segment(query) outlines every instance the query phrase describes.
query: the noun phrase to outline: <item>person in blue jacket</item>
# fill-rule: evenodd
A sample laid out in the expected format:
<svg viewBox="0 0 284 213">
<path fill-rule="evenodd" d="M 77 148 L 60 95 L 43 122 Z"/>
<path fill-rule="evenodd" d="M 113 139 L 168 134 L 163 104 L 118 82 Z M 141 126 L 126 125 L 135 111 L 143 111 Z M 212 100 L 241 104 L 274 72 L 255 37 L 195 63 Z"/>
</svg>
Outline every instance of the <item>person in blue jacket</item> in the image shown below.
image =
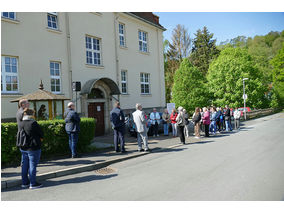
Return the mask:
<svg viewBox="0 0 284 213">
<path fill-rule="evenodd" d="M 123 153 L 126 152 L 125 149 L 125 141 L 124 137 L 125 129 L 125 117 L 123 112 L 120 107 L 120 103 L 117 101 L 116 101 L 113 109 L 110 113 L 110 118 L 114 132 L 114 143 L 115 151 L 117 152 L 121 151 L 119 152 Z M 119 140 L 120 142 L 120 150 L 119 149 Z"/>
<path fill-rule="evenodd" d="M 69 137 L 69 147 L 71 151 L 71 157 L 73 158 L 77 158 L 79 157 L 76 151 L 77 144 L 78 140 L 78 137 L 80 129 L 80 118 L 76 111 L 75 110 L 75 106 L 73 102 L 69 102 L 68 104 L 68 108 L 64 114 L 65 120 L 66 126 L 65 124 L 65 129 Z"/>
</svg>

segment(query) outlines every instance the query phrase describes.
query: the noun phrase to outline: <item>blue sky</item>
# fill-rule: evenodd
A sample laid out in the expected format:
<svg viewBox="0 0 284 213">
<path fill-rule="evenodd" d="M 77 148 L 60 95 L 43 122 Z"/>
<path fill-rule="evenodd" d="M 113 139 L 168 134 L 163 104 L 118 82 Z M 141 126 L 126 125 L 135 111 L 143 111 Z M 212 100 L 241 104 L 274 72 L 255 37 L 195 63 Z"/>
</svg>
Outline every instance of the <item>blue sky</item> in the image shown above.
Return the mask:
<svg viewBox="0 0 284 213">
<path fill-rule="evenodd" d="M 191 39 L 193 39 L 197 30 L 202 29 L 204 25 L 207 27 L 210 33 L 214 33 L 214 38 L 217 39 L 217 44 L 228 39 L 234 38 L 238 36 L 254 37 L 256 35 L 264 35 L 272 31 L 280 31 L 284 30 L 284 13 L 270 12 L 236 12 L 234 13 L 224 12 L 160 12 L 153 12 L 160 17 L 160 24 L 164 26 L 168 30 L 164 32 L 164 38 L 171 41 L 171 37 L 172 31 L 177 24 L 182 24 L 187 28 L 190 35 Z"/>
</svg>

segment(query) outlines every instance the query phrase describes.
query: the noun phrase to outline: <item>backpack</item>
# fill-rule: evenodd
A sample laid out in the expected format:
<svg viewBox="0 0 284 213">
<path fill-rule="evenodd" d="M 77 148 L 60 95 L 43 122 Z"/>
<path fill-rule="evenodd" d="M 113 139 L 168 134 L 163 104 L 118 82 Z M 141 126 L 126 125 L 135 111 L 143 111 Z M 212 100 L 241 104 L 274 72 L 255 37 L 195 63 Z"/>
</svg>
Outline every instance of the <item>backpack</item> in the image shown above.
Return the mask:
<svg viewBox="0 0 284 213">
<path fill-rule="evenodd" d="M 26 133 L 24 129 L 22 128 L 19 132 L 18 130 L 17 137 L 16 146 L 20 148 L 28 148 L 30 145 L 30 138 Z"/>
</svg>

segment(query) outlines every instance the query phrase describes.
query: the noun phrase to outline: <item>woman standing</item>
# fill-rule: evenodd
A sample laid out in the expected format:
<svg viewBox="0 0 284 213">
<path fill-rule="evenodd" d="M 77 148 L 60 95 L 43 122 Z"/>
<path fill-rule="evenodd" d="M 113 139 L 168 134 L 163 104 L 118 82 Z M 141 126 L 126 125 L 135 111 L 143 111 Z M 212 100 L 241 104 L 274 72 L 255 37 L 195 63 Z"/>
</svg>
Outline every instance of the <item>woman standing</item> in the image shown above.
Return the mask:
<svg viewBox="0 0 284 213">
<path fill-rule="evenodd" d="M 164 136 L 168 136 L 169 134 L 168 132 L 170 120 L 170 114 L 169 114 L 167 109 L 164 109 L 164 113 L 162 115 L 164 130 Z"/>
<path fill-rule="evenodd" d="M 178 113 L 177 115 L 176 109 L 173 109 L 170 117 L 172 128 L 173 137 L 176 137 L 177 135 L 177 126 L 176 122 L 177 124 L 176 120 Z"/>
<path fill-rule="evenodd" d="M 176 117 L 177 125 L 178 134 L 180 138 L 181 143 L 184 144 L 185 144 L 184 128 L 185 124 L 185 120 L 183 111 L 183 107 L 179 106 L 181 107 L 178 107 L 178 116 Z"/>
<path fill-rule="evenodd" d="M 202 118 L 205 129 L 205 137 L 209 137 L 209 133 L 210 117 L 210 113 L 206 107 L 204 107 L 203 110 L 204 113 Z"/>
<path fill-rule="evenodd" d="M 195 134 L 195 138 L 200 138 L 200 125 L 201 117 L 200 108 L 198 107 L 196 107 L 193 119 L 192 119 L 194 123 L 195 127 L 194 125 Z"/>
<path fill-rule="evenodd" d="M 187 109 L 183 109 L 183 110 L 185 121 L 184 133 L 186 137 L 189 137 L 189 121 L 188 118 L 189 120 L 189 115 L 186 110 Z"/>
<path fill-rule="evenodd" d="M 23 114 L 23 122 L 19 125 L 20 130 L 24 130 L 25 134 L 19 134 L 24 131 L 19 131 L 18 134 L 17 140 L 24 140 L 23 137 L 26 137 L 27 145 L 24 147 L 20 147 L 21 155 L 21 163 L 22 187 L 24 188 L 28 187 L 31 189 L 40 188 L 43 185 L 36 181 L 36 167 L 39 162 L 41 154 L 41 142 L 43 139 L 43 132 L 38 124 L 35 120 L 34 115 L 34 110 L 26 108 Z M 29 174 L 29 179 L 28 177 Z"/>
</svg>

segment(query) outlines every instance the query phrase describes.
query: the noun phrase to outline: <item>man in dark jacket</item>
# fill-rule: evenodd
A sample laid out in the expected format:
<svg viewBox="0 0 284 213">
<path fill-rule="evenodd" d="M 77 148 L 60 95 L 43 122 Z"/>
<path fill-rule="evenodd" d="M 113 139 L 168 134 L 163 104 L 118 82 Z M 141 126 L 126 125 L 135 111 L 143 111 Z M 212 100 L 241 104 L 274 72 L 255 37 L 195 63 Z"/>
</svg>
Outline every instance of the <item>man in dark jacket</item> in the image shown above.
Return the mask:
<svg viewBox="0 0 284 213">
<path fill-rule="evenodd" d="M 120 148 L 122 153 L 125 152 L 125 142 L 124 138 L 125 126 L 125 117 L 123 112 L 120 108 L 120 104 L 117 100 L 113 109 L 110 113 L 110 118 L 114 132 L 114 141 L 115 151 L 119 153 L 118 140 L 120 141 Z"/>
<path fill-rule="evenodd" d="M 68 108 L 66 111 L 64 115 L 65 116 L 65 120 L 66 126 L 65 124 L 65 129 L 69 137 L 69 147 L 71 151 L 71 154 L 72 158 L 77 158 L 78 156 L 76 150 L 77 143 L 78 141 L 78 137 L 80 129 L 80 118 L 75 110 L 75 106 L 73 102 L 69 102 L 68 104 Z"/>
<path fill-rule="evenodd" d="M 16 114 L 16 118 L 18 126 L 18 131 L 20 131 L 20 127 L 19 126 L 22 121 L 24 109 L 27 108 L 29 108 L 29 103 L 27 99 L 21 99 L 19 102 L 19 108 Z"/>
<path fill-rule="evenodd" d="M 226 107 L 225 116 L 226 131 L 228 132 L 230 128 L 230 131 L 232 131 L 231 120 L 231 113 L 230 109 L 228 105 L 224 106 Z"/>
<path fill-rule="evenodd" d="M 28 187 L 31 189 L 40 188 L 43 185 L 36 181 L 36 167 L 39 162 L 41 154 L 41 142 L 43 138 L 43 132 L 40 127 L 38 123 L 34 119 L 34 110 L 26 108 L 23 112 L 23 117 L 21 122 L 18 126 L 20 130 L 23 129 L 25 133 L 24 135 L 21 135 L 19 130 L 17 139 L 22 141 L 21 137 L 25 137 L 27 142 L 25 146 L 20 148 L 22 156 L 21 164 L 22 186 L 24 188 Z M 29 178 L 27 177 L 29 173 Z"/>
</svg>

